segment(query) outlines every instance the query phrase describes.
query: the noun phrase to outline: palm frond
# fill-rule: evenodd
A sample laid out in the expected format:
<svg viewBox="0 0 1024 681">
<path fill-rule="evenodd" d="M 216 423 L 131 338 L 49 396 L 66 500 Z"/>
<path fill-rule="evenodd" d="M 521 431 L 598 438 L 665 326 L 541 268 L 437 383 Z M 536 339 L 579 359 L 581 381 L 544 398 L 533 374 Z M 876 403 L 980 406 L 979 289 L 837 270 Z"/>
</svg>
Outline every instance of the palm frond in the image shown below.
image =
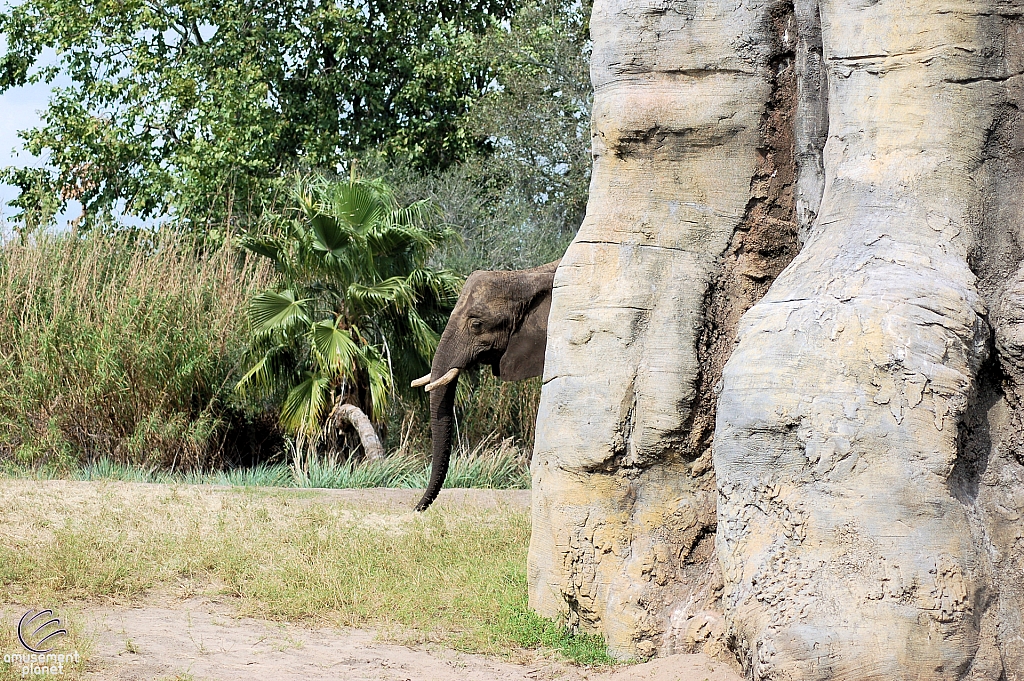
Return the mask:
<svg viewBox="0 0 1024 681">
<path fill-rule="evenodd" d="M 373 419 L 379 422 L 384 420 L 393 390 L 393 376 L 386 360 L 375 346 L 366 346 L 363 350 L 363 364 L 368 376 L 371 396 Z"/>
<path fill-rule="evenodd" d="M 247 395 L 247 389 L 251 384 L 258 388 L 262 388 L 270 383 L 270 356 L 264 355 L 239 380 L 236 384 L 234 388 L 240 395 Z"/>
<path fill-rule="evenodd" d="M 421 299 L 431 299 L 440 305 L 451 305 L 457 300 L 464 283 L 463 279 L 449 270 L 437 270 L 425 268 L 418 268 L 409 273 L 408 278 L 409 283 L 420 295 Z"/>
<path fill-rule="evenodd" d="M 319 251 L 334 254 L 341 252 L 358 236 L 348 224 L 334 216 L 321 213 L 317 213 L 308 217 L 312 230 L 312 247 Z"/>
<path fill-rule="evenodd" d="M 289 383 L 295 379 L 295 348 L 289 344 L 280 342 L 280 337 L 275 338 L 273 334 L 266 334 L 255 338 L 247 353 L 249 358 L 255 358 L 255 362 L 237 382 L 234 389 L 241 395 L 246 395 L 252 390 L 259 394 L 270 395 L 283 383 Z"/>
<path fill-rule="evenodd" d="M 306 379 L 290 390 L 281 408 L 281 423 L 289 431 L 299 433 L 312 439 L 316 438 L 320 430 L 320 426 L 323 416 L 329 384 L 329 378 L 309 371 Z"/>
<path fill-rule="evenodd" d="M 261 334 L 278 330 L 285 330 L 297 323 L 309 323 L 310 320 L 303 306 L 309 299 L 297 299 L 294 292 L 287 290 L 279 292 L 268 290 L 254 297 L 249 308 L 250 322 L 254 333 Z"/>
<path fill-rule="evenodd" d="M 339 183 L 332 186 L 326 200 L 325 210 L 329 210 L 332 215 L 352 228 L 360 230 L 365 230 L 383 218 L 388 208 L 381 199 L 378 193 L 364 183 Z"/>
<path fill-rule="evenodd" d="M 430 327 L 414 308 L 409 310 L 407 317 L 407 321 L 410 335 L 412 336 L 413 344 L 417 354 L 429 364 L 431 358 L 436 350 L 440 338 L 440 334 Z"/>
<path fill-rule="evenodd" d="M 402 207 L 393 192 L 383 180 L 338 181 L 323 174 L 313 173 L 295 178 L 293 207 L 243 241 L 249 251 L 274 260 L 284 285 L 282 291 L 269 290 L 253 298 L 248 312 L 252 331 L 249 368 L 237 385 L 239 392 L 257 387 L 284 397 L 280 418 L 286 429 L 303 437 L 316 437 L 332 390 L 337 390 L 339 377 L 344 385 L 360 385 L 356 393 L 369 403 L 361 405 L 378 423 L 385 420 L 397 380 L 428 365 L 452 304 L 456 301 L 463 282 L 454 273 L 429 267 L 426 263 L 439 245 L 458 236 L 442 221 L 441 209 L 426 200 Z"/>
<path fill-rule="evenodd" d="M 420 250 L 427 250 L 426 247 L 433 246 L 429 233 L 412 225 L 397 223 L 382 222 L 371 227 L 366 234 L 367 244 L 375 256 L 382 256 L 387 257 L 397 255 L 411 250 L 415 247 L 420 247 Z"/>
<path fill-rule="evenodd" d="M 281 252 L 284 245 L 279 239 L 268 236 L 243 235 L 238 241 L 239 245 L 246 250 L 253 253 L 267 258 L 272 260 L 276 263 L 280 260 Z"/>
<path fill-rule="evenodd" d="M 346 297 L 367 314 L 371 314 L 375 310 L 379 311 L 389 307 L 399 310 L 405 309 L 415 304 L 416 300 L 416 293 L 414 288 L 410 286 L 405 278 L 399 277 L 392 277 L 372 285 L 368 285 L 356 282 L 350 285 L 346 293 Z"/>
<path fill-rule="evenodd" d="M 357 180 L 356 184 L 362 185 L 372 191 L 378 200 L 384 207 L 388 211 L 392 211 L 399 207 L 398 201 L 393 189 L 381 178 L 374 178 L 370 179 L 363 179 Z"/>
<path fill-rule="evenodd" d="M 443 216 L 443 211 L 437 203 L 424 199 L 413 203 L 405 207 L 390 211 L 385 222 L 395 225 L 405 225 L 413 227 L 420 231 L 431 245 L 438 245 L 445 234 L 444 229 L 430 228 L 432 224 L 440 220 Z"/>
<path fill-rule="evenodd" d="M 358 349 L 350 334 L 347 330 L 338 328 L 335 321 L 321 321 L 313 325 L 312 332 L 312 343 L 322 368 L 331 374 L 351 374 L 354 360 L 358 353 Z"/>
</svg>

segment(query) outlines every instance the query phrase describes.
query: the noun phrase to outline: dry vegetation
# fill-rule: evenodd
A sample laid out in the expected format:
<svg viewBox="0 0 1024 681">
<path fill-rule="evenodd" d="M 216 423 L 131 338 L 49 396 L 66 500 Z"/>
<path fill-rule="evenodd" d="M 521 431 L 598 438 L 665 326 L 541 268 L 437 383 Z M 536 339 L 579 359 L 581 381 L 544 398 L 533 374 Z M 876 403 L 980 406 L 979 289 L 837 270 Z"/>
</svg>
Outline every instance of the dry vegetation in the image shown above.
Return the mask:
<svg viewBox="0 0 1024 681">
<path fill-rule="evenodd" d="M 7 331 L 0 336 L 0 456 L 23 463 L 60 466 L 105 455 L 122 462 L 185 466 L 208 465 L 222 456 L 231 422 L 245 419 L 243 405 L 231 404 L 233 373 L 245 324 L 244 309 L 248 298 L 267 283 L 270 271 L 250 263 L 230 247 L 207 254 L 193 250 L 183 238 L 168 235 L 156 241 L 129 232 L 113 236 L 95 235 L 85 238 L 40 235 L 26 244 L 6 243 L 0 250 L 0 325 Z"/>
<path fill-rule="evenodd" d="M 65 607 L 96 601 L 131 603 L 155 589 L 170 589 L 181 598 L 211 592 L 233 596 L 242 615 L 332 625 L 371 626 L 398 640 L 433 640 L 462 650 L 495 653 L 545 644 L 583 662 L 609 661 L 599 640 L 568 635 L 555 624 L 541 620 L 527 608 L 525 567 L 530 531 L 529 512 L 521 506 L 475 506 L 444 498 L 430 514 L 410 513 L 412 502 L 395 505 L 382 502 L 347 503 L 321 493 L 129 483 L 3 480 L 0 487 L 0 575 L 5 602 Z"/>
</svg>

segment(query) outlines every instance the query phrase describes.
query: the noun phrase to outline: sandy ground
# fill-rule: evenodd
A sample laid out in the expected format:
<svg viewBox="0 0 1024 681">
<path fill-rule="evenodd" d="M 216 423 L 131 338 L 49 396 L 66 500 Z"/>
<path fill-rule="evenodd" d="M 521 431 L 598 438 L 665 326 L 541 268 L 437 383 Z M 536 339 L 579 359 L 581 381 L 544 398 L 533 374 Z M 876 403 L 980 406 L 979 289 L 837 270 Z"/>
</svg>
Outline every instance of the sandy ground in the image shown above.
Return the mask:
<svg viewBox="0 0 1024 681">
<path fill-rule="evenodd" d="M 741 681 L 741 677 L 725 665 L 702 655 L 680 655 L 606 671 L 590 670 L 540 658 L 521 665 L 485 656 L 459 653 L 436 646 L 405 646 L 378 642 L 373 631 L 354 629 L 314 629 L 290 624 L 235 617 L 223 603 L 203 598 L 130 607 L 90 608 L 82 611 L 87 635 L 95 641 L 85 678 L 124 681 L 160 679 L 185 679 L 227 681 L 313 679 L 360 681 L 523 681 L 553 680 L 570 681 Z"/>
<path fill-rule="evenodd" d="M 513 659 L 461 653 L 432 644 L 405 646 L 379 640 L 374 630 L 314 628 L 305 625 L 239 617 L 231 598 L 212 595 L 190 596 L 153 592 L 134 605 L 75 604 L 72 616 L 89 648 L 85 679 L 191 681 L 342 679 L 349 681 L 555 681 L 742 681 L 730 667 L 703 655 L 678 655 L 642 664 L 607 669 L 586 669 L 528 651 L 517 651 Z M 6 480 L 0 481 L 0 517 L 5 518 L 4 532 L 22 540 L 51 541 L 52 527 L 35 522 L 37 515 L 77 513 L 88 517 L 102 506 L 166 498 L 169 486 L 137 483 Z M 263 490 L 288 505 L 344 502 L 388 523 L 410 514 L 422 491 L 386 489 L 356 490 Z M 530 491 L 444 490 L 437 502 L 438 507 L 530 508 Z M 229 488 L 179 486 L 171 493 L 201 508 L 217 509 L 222 495 L 238 493 Z M 14 602 L 0 608 L 7 614 L 20 612 L 17 594 L 8 593 Z M 32 515 L 18 510 L 32 508 Z"/>
</svg>

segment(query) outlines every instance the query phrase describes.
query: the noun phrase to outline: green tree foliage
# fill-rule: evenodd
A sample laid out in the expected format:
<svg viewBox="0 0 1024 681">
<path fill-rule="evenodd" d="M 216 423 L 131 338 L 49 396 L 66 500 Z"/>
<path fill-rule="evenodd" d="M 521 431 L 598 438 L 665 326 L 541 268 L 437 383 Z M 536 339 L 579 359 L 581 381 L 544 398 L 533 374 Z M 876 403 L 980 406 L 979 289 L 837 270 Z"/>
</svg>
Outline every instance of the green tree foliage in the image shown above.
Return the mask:
<svg viewBox="0 0 1024 681">
<path fill-rule="evenodd" d="M 280 419 L 287 430 L 316 440 L 326 413 L 339 401 L 353 402 L 382 423 L 396 384 L 404 385 L 427 370 L 442 328 L 461 288 L 461 280 L 449 271 L 428 267 L 427 260 L 434 249 L 455 235 L 448 228 L 436 225 L 434 206 L 425 200 L 402 207 L 386 185 L 379 181 L 333 181 L 317 176 L 300 179 L 293 194 L 299 206 L 267 235 L 245 237 L 242 246 L 271 260 L 281 275 L 282 285 L 255 296 L 250 306 L 253 364 L 237 385 L 243 390 L 251 385 L 269 393 L 284 394 Z"/>
<path fill-rule="evenodd" d="M 443 171 L 424 173 L 389 156 L 364 157 L 362 161 L 390 179 L 406 200 L 428 197 L 442 205 L 447 221 L 459 227 L 465 243 L 449 249 L 440 257 L 450 268 L 467 273 L 475 269 L 517 269 L 538 265 L 559 258 L 583 221 L 591 176 L 590 121 L 593 96 L 589 74 L 591 1 L 529 0 L 521 4 L 512 20 L 494 25 L 479 42 L 480 59 L 489 64 L 495 77 L 487 93 L 471 108 L 466 124 L 471 133 L 487 140 L 489 150 Z"/>
<path fill-rule="evenodd" d="M 28 151 L 48 159 L 49 169 L 8 169 L 5 179 L 23 190 L 18 203 L 29 221 L 40 221 L 71 199 L 83 201 L 87 221 L 116 209 L 141 217 L 172 211 L 196 221 L 223 220 L 233 211 L 250 211 L 267 192 L 268 182 L 293 164 L 334 168 L 346 154 L 372 148 L 409 157 L 417 168 L 443 168 L 468 156 L 482 144 L 462 123 L 467 111 L 493 79 L 474 44 L 487 28 L 511 13 L 511 0 L 342 0 L 326 3 L 286 0 L 25 0 L 0 12 L 0 31 L 6 39 L 6 53 L 0 56 L 0 92 L 30 82 L 51 82 L 62 73 L 72 84 L 55 89 L 40 126 L 23 133 Z M 52 49 L 54 65 L 40 66 Z"/>
<path fill-rule="evenodd" d="M 469 125 L 475 133 L 485 136 L 494 149 L 494 173 L 500 168 L 516 196 L 528 198 L 533 219 L 559 223 L 564 230 L 574 234 L 585 214 L 591 166 L 590 121 L 593 96 L 589 70 L 591 47 L 589 28 L 592 0 L 535 0 L 523 4 L 507 26 L 496 26 L 481 42 L 481 53 L 494 72 L 497 87 L 488 92 L 471 112 Z"/>
</svg>

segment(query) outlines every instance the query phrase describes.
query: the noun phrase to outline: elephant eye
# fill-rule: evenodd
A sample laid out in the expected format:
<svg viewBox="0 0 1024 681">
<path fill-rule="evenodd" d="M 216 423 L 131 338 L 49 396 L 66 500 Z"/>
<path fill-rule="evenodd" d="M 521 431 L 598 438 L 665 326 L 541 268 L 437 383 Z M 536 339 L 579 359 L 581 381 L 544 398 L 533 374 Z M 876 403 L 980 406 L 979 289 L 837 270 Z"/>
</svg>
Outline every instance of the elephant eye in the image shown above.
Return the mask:
<svg viewBox="0 0 1024 681">
<path fill-rule="evenodd" d="M 482 322 L 478 319 L 473 319 L 470 323 L 470 328 L 474 333 L 478 333 L 482 332 L 483 327 Z"/>
</svg>

